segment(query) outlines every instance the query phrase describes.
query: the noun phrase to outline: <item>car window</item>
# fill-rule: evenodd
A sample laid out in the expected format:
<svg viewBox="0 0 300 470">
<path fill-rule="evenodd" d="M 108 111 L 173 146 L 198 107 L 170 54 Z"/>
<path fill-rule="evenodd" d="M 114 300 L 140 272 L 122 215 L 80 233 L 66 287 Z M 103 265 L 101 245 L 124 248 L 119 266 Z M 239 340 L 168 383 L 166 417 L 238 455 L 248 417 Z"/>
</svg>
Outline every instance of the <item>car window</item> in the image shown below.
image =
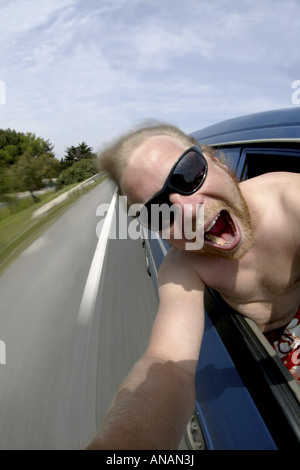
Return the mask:
<svg viewBox="0 0 300 470">
<path fill-rule="evenodd" d="M 280 171 L 295 172 L 300 173 L 300 149 L 288 150 L 290 149 L 273 149 L 268 150 L 264 149 L 244 149 L 243 153 L 244 159 L 244 165 L 242 173 L 242 179 L 247 179 L 255 177 L 265 173 Z"/>
</svg>

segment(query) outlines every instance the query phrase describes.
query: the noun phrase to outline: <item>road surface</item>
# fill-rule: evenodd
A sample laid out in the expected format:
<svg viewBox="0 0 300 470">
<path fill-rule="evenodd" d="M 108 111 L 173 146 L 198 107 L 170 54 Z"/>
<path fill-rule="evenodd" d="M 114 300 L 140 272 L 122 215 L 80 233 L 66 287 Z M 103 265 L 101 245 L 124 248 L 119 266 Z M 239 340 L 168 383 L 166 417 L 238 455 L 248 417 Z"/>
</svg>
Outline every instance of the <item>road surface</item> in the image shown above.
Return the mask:
<svg viewBox="0 0 300 470">
<path fill-rule="evenodd" d="M 88 278 L 94 280 L 92 266 L 97 269 L 97 260 L 95 255 L 101 244 L 96 234 L 96 227 L 101 228 L 100 217 L 95 215 L 99 204 L 110 203 L 114 193 L 114 185 L 108 179 L 74 203 L 41 237 L 28 247 L 0 278 L 0 341 L 5 347 L 6 358 L 0 365 L 0 449 L 82 449 L 93 436 L 120 383 L 135 362 L 145 350 L 157 307 L 157 301 L 151 279 L 146 273 L 144 256 L 141 240 L 108 240 L 99 283 L 93 283 L 94 294 L 87 290 Z M 82 316 L 83 295 L 87 293 L 95 296 L 86 315 Z"/>
</svg>

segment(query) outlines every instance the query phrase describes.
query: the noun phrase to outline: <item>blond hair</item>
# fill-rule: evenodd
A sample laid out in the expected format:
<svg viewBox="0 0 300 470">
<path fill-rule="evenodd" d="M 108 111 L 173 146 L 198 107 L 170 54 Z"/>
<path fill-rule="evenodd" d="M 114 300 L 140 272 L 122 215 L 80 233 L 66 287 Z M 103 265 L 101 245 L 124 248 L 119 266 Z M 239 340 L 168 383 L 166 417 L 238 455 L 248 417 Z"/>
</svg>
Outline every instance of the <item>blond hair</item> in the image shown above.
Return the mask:
<svg viewBox="0 0 300 470">
<path fill-rule="evenodd" d="M 132 152 L 141 145 L 147 139 L 154 136 L 168 136 L 174 138 L 177 142 L 181 143 L 188 148 L 199 143 L 192 137 L 188 136 L 175 126 L 166 124 L 161 124 L 153 126 L 145 127 L 131 132 L 121 137 L 101 153 L 98 158 L 99 164 L 99 169 L 107 171 L 111 177 L 120 186 L 119 184 L 123 171 Z"/>
</svg>

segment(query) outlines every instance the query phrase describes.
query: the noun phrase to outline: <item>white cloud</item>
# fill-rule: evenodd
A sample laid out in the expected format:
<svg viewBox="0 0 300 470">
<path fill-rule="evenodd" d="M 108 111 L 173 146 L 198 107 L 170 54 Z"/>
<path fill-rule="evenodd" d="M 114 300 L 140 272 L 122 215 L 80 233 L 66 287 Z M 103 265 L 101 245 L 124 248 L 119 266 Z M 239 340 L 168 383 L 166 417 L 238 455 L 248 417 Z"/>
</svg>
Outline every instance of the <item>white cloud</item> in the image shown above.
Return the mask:
<svg viewBox="0 0 300 470">
<path fill-rule="evenodd" d="M 2 44 L 7 39 L 11 39 L 16 37 L 21 34 L 31 31 L 40 26 L 45 24 L 48 20 L 62 8 L 62 2 L 59 0 L 53 0 L 49 1 L 45 0 L 12 0 L 10 1 L 4 0 L 0 2 L 1 20 L 0 39 Z M 63 5 L 64 9 L 70 5 L 74 4 L 76 0 L 64 0 Z"/>
<path fill-rule="evenodd" d="M 0 39 L 2 46 L 0 61 L 0 79 L 6 83 L 7 104 L 0 108 L 0 127 L 8 127 L 31 131 L 50 139 L 56 146 L 57 152 L 62 155 L 65 147 L 82 140 L 88 140 L 89 145 L 97 147 L 104 141 L 146 118 L 169 120 L 188 131 L 234 115 L 291 105 L 291 82 L 300 78 L 298 71 L 299 53 L 298 49 L 300 25 L 297 0 L 218 0 L 213 2 L 209 0 L 113 0 L 16 0 L 0 1 Z"/>
<path fill-rule="evenodd" d="M 212 45 L 205 37 L 201 37 L 193 28 L 182 28 L 181 24 L 177 24 L 171 28 L 167 29 L 167 24 L 162 23 L 156 24 L 143 25 L 138 28 L 135 34 L 133 43 L 136 51 L 136 59 L 138 67 L 149 70 L 150 68 L 159 69 L 165 69 L 171 64 L 173 60 L 189 56 L 208 57 L 211 53 L 212 49 Z"/>
</svg>

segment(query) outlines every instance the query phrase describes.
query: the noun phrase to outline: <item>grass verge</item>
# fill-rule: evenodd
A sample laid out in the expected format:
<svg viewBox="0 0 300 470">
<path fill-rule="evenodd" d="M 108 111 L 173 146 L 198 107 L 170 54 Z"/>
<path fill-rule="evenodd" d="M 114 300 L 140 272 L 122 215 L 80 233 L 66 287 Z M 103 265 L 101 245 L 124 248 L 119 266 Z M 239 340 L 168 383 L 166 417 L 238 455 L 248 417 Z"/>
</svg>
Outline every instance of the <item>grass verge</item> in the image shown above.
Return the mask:
<svg viewBox="0 0 300 470">
<path fill-rule="evenodd" d="M 52 208 L 50 212 L 45 215 L 35 219 L 31 217 L 33 212 L 76 185 L 71 185 L 59 191 L 48 193 L 40 197 L 40 202 L 35 203 L 31 196 L 19 201 L 10 207 L 5 208 L 0 210 L 0 277 L 5 270 L 22 252 L 56 220 L 65 212 L 67 208 L 77 200 L 81 195 L 86 193 L 97 186 L 103 181 L 104 177 L 100 177 L 96 182 L 73 193 L 64 201 L 58 205 Z"/>
</svg>

